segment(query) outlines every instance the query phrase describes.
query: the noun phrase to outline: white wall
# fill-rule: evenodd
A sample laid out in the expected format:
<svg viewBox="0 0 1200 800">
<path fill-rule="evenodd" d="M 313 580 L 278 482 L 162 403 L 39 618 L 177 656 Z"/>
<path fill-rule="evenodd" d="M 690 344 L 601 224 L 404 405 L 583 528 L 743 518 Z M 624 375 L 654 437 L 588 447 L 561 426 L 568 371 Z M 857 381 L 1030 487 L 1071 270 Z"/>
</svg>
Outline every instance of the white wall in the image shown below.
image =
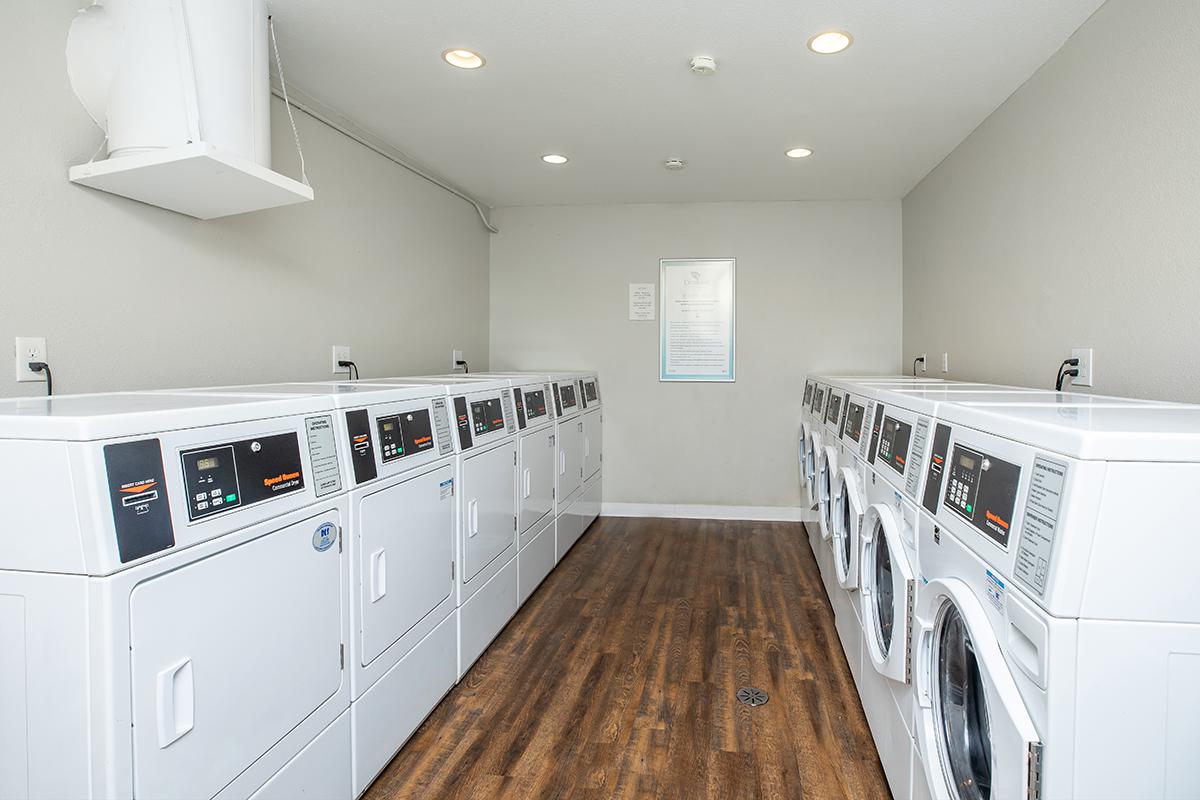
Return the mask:
<svg viewBox="0 0 1200 800">
<path fill-rule="evenodd" d="M 805 372 L 817 370 L 896 371 L 900 365 L 900 207 L 898 202 L 801 202 L 506 208 L 495 213 L 501 233 L 492 239 L 492 368 L 536 369 L 567 368 L 599 369 L 605 406 L 604 495 L 607 503 L 693 504 L 782 508 L 799 504 L 794 443 Z M 658 382 L 658 323 L 627 321 L 629 282 L 657 282 L 660 258 L 733 257 L 737 259 L 737 381 L 733 384 L 665 384 Z"/>
<path fill-rule="evenodd" d="M 1193 0 L 1109 0 L 1058 53 L 903 200 L 905 357 L 927 350 L 932 370 L 936 352 L 950 351 L 951 377 L 1051 387 L 1057 366 L 1073 346 L 1095 347 L 1096 392 L 1200 401 L 1200 372 L 1194 365 L 1195 344 L 1200 338 L 1200 167 L 1196 137 L 1200 130 L 1200 5 Z"/>
<path fill-rule="evenodd" d="M 6 0 L 0 4 L 0 70 L 4 83 L 0 149 L 0 372 L 0 396 L 42 393 L 43 384 L 14 383 L 11 349 L 14 335 L 46 335 L 57 391 L 72 392 L 264 381 L 331 379 L 330 345 L 348 343 L 364 377 L 447 370 L 452 348 L 460 348 L 480 367 L 486 359 L 488 328 L 488 235 L 470 206 L 301 113 L 297 116 L 316 202 L 207 223 L 67 183 L 67 168 L 92 156 L 102 137 L 72 95 L 65 73 L 64 47 L 67 28 L 82 0 Z M 275 101 L 273 133 L 276 168 L 295 176 L 297 162 L 282 105 Z"/>
</svg>

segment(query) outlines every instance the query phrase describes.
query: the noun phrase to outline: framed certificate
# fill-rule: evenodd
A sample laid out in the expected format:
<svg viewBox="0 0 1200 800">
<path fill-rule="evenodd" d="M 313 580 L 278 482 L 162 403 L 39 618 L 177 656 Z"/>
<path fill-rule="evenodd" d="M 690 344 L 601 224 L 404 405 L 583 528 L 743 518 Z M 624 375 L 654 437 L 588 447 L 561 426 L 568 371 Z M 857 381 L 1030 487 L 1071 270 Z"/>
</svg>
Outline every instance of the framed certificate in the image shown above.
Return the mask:
<svg viewBox="0 0 1200 800">
<path fill-rule="evenodd" d="M 735 258 L 719 259 L 664 259 L 660 261 L 660 381 L 731 382 L 735 381 Z"/>
</svg>

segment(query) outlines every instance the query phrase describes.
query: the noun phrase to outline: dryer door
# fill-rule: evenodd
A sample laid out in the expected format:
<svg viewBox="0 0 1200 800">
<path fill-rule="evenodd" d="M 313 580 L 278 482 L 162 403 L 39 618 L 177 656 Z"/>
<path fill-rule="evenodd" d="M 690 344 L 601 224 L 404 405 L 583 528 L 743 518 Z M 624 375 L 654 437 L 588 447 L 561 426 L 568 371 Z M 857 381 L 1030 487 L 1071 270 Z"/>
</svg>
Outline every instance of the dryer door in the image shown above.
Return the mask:
<svg viewBox="0 0 1200 800">
<path fill-rule="evenodd" d="M 1039 798 L 1040 791 L 1041 741 L 1006 663 L 984 609 L 971 589 L 958 579 L 930 581 L 919 612 L 920 632 L 918 672 L 918 697 L 921 707 L 921 723 L 918 727 L 929 785 L 935 797 L 956 800 L 988 800 L 992 798 Z"/>
<path fill-rule="evenodd" d="M 521 437 L 519 441 L 519 458 L 518 493 L 520 509 L 520 529 L 523 534 L 553 510 L 553 498 L 555 474 L 554 455 L 555 451 L 554 426 L 547 426 L 533 433 Z"/>
<path fill-rule="evenodd" d="M 827 540 L 831 539 L 833 530 L 831 517 L 834 485 L 836 478 L 838 466 L 838 455 L 834 446 L 826 446 L 823 450 L 819 465 L 818 476 L 818 515 L 823 539 Z"/>
<path fill-rule="evenodd" d="M 858 477 L 851 466 L 843 466 L 839 471 L 833 507 L 833 549 L 835 557 L 835 568 L 839 584 L 846 590 L 856 590 L 860 583 L 860 531 L 864 513 L 864 496 Z"/>
<path fill-rule="evenodd" d="M 587 481 L 600 470 L 602 458 L 602 412 L 598 409 L 581 414 L 583 441 L 582 459 L 583 463 L 583 481 Z"/>
<path fill-rule="evenodd" d="M 316 548 L 317 534 L 340 525 L 339 515 L 331 512 L 265 535 L 138 584 L 129 597 L 130 654 L 132 688 L 134 797 L 173 800 L 182 796 L 211 798 L 337 692 L 342 684 L 343 580 L 339 547 Z"/>
<path fill-rule="evenodd" d="M 356 568 L 360 577 L 359 591 L 360 657 L 365 667 L 450 596 L 455 586 L 450 568 L 455 556 L 453 497 L 447 489 L 453 482 L 453 466 L 447 465 L 364 496 L 359 501 L 357 563 Z"/>
<path fill-rule="evenodd" d="M 516 543 L 515 446 L 511 441 L 483 453 L 463 458 L 462 464 L 461 513 L 462 583 L 468 583 L 486 566 Z"/>
<path fill-rule="evenodd" d="M 865 637 L 872 662 L 876 670 L 892 680 L 906 684 L 911 681 L 911 624 L 915 594 L 915 575 L 902 540 L 899 525 L 892 510 L 884 504 L 873 504 L 865 514 L 861 531 L 861 606 Z"/>
<path fill-rule="evenodd" d="M 563 509 L 579 490 L 582 484 L 583 458 L 583 424 L 578 416 L 556 423 L 556 476 L 557 505 L 559 509 Z"/>
</svg>

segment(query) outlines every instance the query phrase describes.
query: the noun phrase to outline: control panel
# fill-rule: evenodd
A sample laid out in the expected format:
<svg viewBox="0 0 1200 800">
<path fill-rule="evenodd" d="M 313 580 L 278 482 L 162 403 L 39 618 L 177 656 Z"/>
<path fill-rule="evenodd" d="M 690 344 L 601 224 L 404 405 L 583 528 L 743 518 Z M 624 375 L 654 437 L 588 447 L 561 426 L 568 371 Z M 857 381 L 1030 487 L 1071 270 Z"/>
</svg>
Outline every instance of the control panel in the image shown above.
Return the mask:
<svg viewBox="0 0 1200 800">
<path fill-rule="evenodd" d="M 489 437 L 493 434 L 516 430 L 516 425 L 511 421 L 512 413 L 511 397 L 507 391 L 475 397 L 458 396 L 453 399 L 455 420 L 458 431 L 460 450 L 467 450 L 474 446 L 480 437 Z"/>
<path fill-rule="evenodd" d="M 838 420 L 841 410 L 842 396 L 836 393 L 831 393 L 829 398 L 825 415 L 825 420 L 827 424 L 836 424 Z"/>
<path fill-rule="evenodd" d="M 847 406 L 844 434 L 857 443 L 860 441 L 865 410 L 864 407 L 852 401 L 848 401 Z"/>
<path fill-rule="evenodd" d="M 382 462 L 386 463 L 434 448 L 435 443 L 429 410 L 421 409 L 401 414 L 382 417 L 377 419 Z"/>
<path fill-rule="evenodd" d="M 184 488 L 187 493 L 189 521 L 197 521 L 245 505 L 253 504 L 301 490 L 305 487 L 304 470 L 298 438 L 294 432 L 204 447 L 181 452 Z"/>
<path fill-rule="evenodd" d="M 1020 467 L 973 449 L 956 444 L 949 462 L 949 471 L 943 501 L 944 505 L 1003 547 L 1007 547 L 1020 476 Z"/>
<path fill-rule="evenodd" d="M 578 407 L 578 400 L 575 385 L 569 382 L 564 382 L 559 385 L 562 405 L 564 412 L 568 412 Z"/>
<path fill-rule="evenodd" d="M 812 380 L 806 381 L 802 402 L 803 406 L 807 407 L 811 405 L 813 390 Z"/>
<path fill-rule="evenodd" d="M 592 405 L 599 404 L 598 384 L 594 379 L 581 379 L 578 383 L 582 404 L 585 409 Z"/>
<path fill-rule="evenodd" d="M 880 459 L 899 474 L 903 475 L 907 462 L 912 431 L 912 425 L 885 415 L 883 419 L 879 440 L 877 454 Z"/>
<path fill-rule="evenodd" d="M 499 395 L 481 400 L 470 402 L 470 409 L 474 435 L 477 436 L 504 428 L 505 423 Z"/>
<path fill-rule="evenodd" d="M 530 389 L 523 389 L 519 387 L 513 389 L 513 396 L 518 427 L 523 430 L 534 421 L 548 416 L 548 401 L 546 388 L 534 390 Z"/>
<path fill-rule="evenodd" d="M 818 386 L 814 393 L 813 408 L 812 407 L 813 412 L 819 419 L 821 414 L 823 413 L 825 391 L 824 387 Z"/>
</svg>

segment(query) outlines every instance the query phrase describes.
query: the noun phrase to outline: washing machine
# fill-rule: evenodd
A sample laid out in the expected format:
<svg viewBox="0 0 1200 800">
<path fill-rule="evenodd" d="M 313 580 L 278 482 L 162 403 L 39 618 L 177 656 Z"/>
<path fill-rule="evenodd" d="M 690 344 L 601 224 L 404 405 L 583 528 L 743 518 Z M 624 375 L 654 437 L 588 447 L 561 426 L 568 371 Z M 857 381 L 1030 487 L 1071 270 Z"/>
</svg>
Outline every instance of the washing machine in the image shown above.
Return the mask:
<svg viewBox="0 0 1200 800">
<path fill-rule="evenodd" d="M 1003 387 L 984 389 L 962 385 L 914 389 L 892 388 L 875 390 L 877 402 L 872 432 L 874 457 L 868 490 L 870 520 L 864 525 L 860 555 L 861 611 L 865 642 L 864 671 L 870 677 L 871 667 L 883 681 L 864 676 L 861 689 L 863 705 L 894 793 L 921 796 L 926 792 L 918 755 L 906 760 L 902 754 L 906 741 L 916 749 L 915 695 L 911 678 L 911 641 L 908 634 L 921 561 L 917 532 L 922 522 L 921 502 L 925 491 L 920 469 L 941 469 L 943 456 L 929 453 L 931 424 L 947 409 L 971 403 L 987 408 L 1028 407 L 1057 408 L 1144 405 L 1139 401 Z"/>
<path fill-rule="evenodd" d="M 520 603 L 517 558 L 519 546 L 519 518 L 517 500 L 517 427 L 509 381 L 474 375 L 441 378 L 452 421 L 456 470 L 454 488 L 458 525 L 456 571 L 456 591 L 459 610 L 459 639 L 458 678 L 463 676 L 514 615 Z M 388 385 L 424 384 L 437 376 L 381 379 L 373 382 Z"/>
<path fill-rule="evenodd" d="M 349 515 L 331 404 L 324 399 L 151 393 L 119 393 L 0 401 L 0 498 L 7 515 L 0 546 L 0 796 L 27 798 L 288 798 L 299 785 L 316 796 L 349 798 L 351 787 L 350 681 L 345 661 L 349 632 L 349 558 L 341 535 Z"/>
<path fill-rule="evenodd" d="M 941 412 L 933 449 L 945 466 L 929 476 L 920 535 L 921 578 L 916 606 L 916 658 L 919 751 L 933 797 L 963 797 L 962 785 L 980 787 L 977 796 L 1176 798 L 1194 796 L 1200 781 L 1200 692 L 1200 596 L 1193 589 L 1193 568 L 1200 546 L 1195 523 L 1179 500 L 1192 495 L 1200 469 L 1200 411 L 1197 407 L 1061 403 L 1036 406 L 956 405 Z"/>
</svg>

